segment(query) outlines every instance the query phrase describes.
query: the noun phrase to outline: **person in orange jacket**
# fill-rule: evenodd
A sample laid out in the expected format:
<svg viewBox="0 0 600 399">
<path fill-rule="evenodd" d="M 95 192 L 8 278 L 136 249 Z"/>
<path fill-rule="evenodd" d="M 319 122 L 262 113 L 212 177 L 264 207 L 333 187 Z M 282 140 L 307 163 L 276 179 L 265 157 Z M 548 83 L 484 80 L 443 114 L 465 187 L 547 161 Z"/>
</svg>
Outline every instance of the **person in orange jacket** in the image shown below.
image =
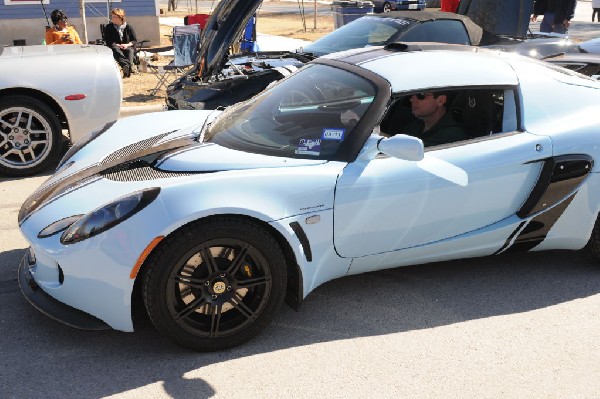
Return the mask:
<svg viewBox="0 0 600 399">
<path fill-rule="evenodd" d="M 460 2 L 460 0 L 441 0 L 441 6 L 440 11 L 452 12 L 456 13 L 458 11 L 458 7 Z"/>
<path fill-rule="evenodd" d="M 47 45 L 64 44 L 83 44 L 78 34 L 74 28 L 68 24 L 68 18 L 62 10 L 57 9 L 51 12 L 51 19 L 54 26 L 46 30 L 45 37 L 45 42 Z"/>
</svg>

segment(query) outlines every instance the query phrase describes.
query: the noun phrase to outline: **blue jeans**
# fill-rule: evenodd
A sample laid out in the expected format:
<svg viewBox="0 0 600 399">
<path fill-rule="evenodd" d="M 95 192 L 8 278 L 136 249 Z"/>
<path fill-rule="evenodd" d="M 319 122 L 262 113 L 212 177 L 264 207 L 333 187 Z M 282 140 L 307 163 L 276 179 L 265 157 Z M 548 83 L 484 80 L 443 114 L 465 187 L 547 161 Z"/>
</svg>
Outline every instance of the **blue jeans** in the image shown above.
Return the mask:
<svg viewBox="0 0 600 399">
<path fill-rule="evenodd" d="M 546 32 L 550 33 L 552 32 L 564 34 L 568 32 L 567 31 L 564 26 L 562 22 L 554 24 L 555 15 L 554 12 L 545 12 L 542 21 L 540 25 L 540 32 Z"/>
</svg>

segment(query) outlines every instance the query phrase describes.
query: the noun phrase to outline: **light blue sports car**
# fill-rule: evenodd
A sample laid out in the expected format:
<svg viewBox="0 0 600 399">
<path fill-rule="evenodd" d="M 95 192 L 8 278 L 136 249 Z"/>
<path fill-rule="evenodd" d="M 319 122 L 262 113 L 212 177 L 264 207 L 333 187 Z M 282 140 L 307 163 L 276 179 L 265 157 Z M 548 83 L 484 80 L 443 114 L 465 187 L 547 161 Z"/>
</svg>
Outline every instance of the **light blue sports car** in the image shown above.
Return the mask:
<svg viewBox="0 0 600 399">
<path fill-rule="evenodd" d="M 320 284 L 342 276 L 393 267 L 462 258 L 490 256 L 508 251 L 579 250 L 587 246 L 593 255 L 600 258 L 600 175 L 597 161 L 600 157 L 600 83 L 571 71 L 528 58 L 462 46 L 400 43 L 323 56 L 250 100 L 221 111 L 173 111 L 126 118 L 75 143 L 56 171 L 23 205 L 18 218 L 21 230 L 31 246 L 19 269 L 20 286 L 25 296 L 43 312 L 77 328 L 133 331 L 132 305 L 140 302 L 159 331 L 179 345 L 198 350 L 218 350 L 243 343 L 266 328 L 284 301 L 295 309 Z"/>
</svg>

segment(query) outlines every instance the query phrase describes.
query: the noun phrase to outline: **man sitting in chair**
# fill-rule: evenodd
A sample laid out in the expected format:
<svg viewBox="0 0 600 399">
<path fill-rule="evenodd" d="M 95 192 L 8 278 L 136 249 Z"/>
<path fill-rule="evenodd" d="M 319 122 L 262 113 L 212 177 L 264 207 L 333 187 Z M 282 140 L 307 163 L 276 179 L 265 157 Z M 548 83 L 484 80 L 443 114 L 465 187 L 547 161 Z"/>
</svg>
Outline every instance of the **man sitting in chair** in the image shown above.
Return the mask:
<svg viewBox="0 0 600 399">
<path fill-rule="evenodd" d="M 447 110 L 448 95 L 440 92 L 434 93 L 423 93 L 413 94 L 410 98 L 412 113 L 417 119 L 406 126 L 402 129 L 402 133 L 414 136 L 420 138 L 423 142 L 425 147 L 445 144 L 468 139 L 468 136 L 458 123 L 454 121 L 451 115 Z"/>
<path fill-rule="evenodd" d="M 104 33 L 104 38 L 106 45 L 112 49 L 114 57 L 121 67 L 123 72 L 123 77 L 130 77 L 133 62 L 135 47 L 137 40 L 134 28 L 126 22 L 125 11 L 119 8 L 116 8 L 111 11 L 111 23 L 106 26 Z"/>
</svg>

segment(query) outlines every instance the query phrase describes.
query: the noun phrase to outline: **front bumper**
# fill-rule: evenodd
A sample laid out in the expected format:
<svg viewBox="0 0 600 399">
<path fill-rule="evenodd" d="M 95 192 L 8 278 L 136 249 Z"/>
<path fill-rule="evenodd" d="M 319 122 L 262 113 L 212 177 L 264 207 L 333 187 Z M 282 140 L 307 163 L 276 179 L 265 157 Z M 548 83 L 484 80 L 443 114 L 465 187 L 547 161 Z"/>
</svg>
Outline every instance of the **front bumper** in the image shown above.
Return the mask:
<svg viewBox="0 0 600 399">
<path fill-rule="evenodd" d="M 48 316 L 60 322 L 75 328 L 86 330 L 100 330 L 111 329 L 108 325 L 96 317 L 67 305 L 55 299 L 43 291 L 34 280 L 30 269 L 35 267 L 35 263 L 30 260 L 29 250 L 21 260 L 19 267 L 18 280 L 21 291 L 27 300 L 37 309 Z"/>
</svg>

